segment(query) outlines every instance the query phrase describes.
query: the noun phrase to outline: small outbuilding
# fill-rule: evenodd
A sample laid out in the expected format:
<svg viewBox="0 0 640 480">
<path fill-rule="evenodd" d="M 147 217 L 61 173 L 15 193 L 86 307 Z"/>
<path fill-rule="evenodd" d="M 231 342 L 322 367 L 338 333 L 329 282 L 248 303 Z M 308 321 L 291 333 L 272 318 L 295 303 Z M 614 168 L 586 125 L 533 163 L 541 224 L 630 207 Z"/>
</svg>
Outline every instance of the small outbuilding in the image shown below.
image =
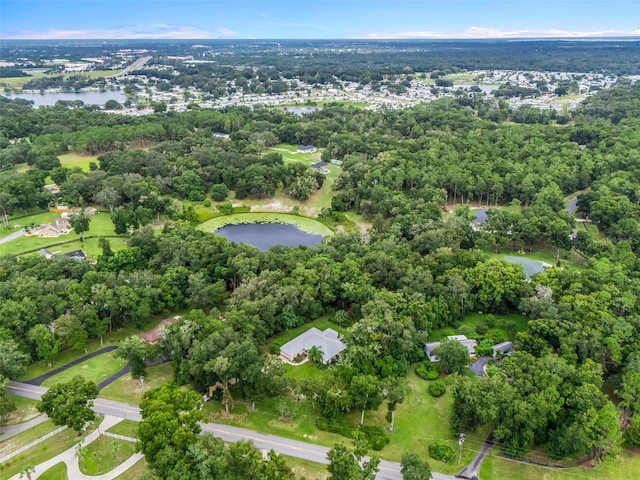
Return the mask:
<svg viewBox="0 0 640 480">
<path fill-rule="evenodd" d="M 297 153 L 313 153 L 317 151 L 317 147 L 312 145 L 299 145 L 297 148 Z"/>
<path fill-rule="evenodd" d="M 151 344 L 155 344 L 159 340 L 162 335 L 162 331 L 166 325 L 174 324 L 180 320 L 181 316 L 176 316 L 174 317 L 170 317 L 162 320 L 157 326 L 150 330 L 140 335 L 140 338 L 146 343 Z"/>
<path fill-rule="evenodd" d="M 495 358 L 499 356 L 509 356 L 513 353 L 514 347 L 513 343 L 509 341 L 504 342 L 500 343 L 493 346 L 493 357 Z"/>
<path fill-rule="evenodd" d="M 327 165 L 327 163 L 322 161 L 315 163 L 310 166 L 313 169 L 324 169 Z"/>
</svg>

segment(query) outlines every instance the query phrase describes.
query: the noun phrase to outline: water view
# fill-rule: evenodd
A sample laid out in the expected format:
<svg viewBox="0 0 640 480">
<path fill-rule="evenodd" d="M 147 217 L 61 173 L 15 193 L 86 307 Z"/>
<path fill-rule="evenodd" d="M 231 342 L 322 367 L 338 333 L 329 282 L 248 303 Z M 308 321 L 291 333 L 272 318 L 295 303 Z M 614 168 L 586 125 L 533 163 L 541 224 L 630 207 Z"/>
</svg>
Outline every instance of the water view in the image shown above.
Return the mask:
<svg viewBox="0 0 640 480">
<path fill-rule="evenodd" d="M 46 106 L 53 106 L 58 100 L 67 101 L 74 101 L 79 100 L 88 105 L 92 104 L 97 105 L 103 105 L 109 100 L 115 100 L 122 103 L 128 99 L 121 91 L 84 91 L 82 92 L 57 92 L 31 93 L 5 94 L 6 97 L 12 99 L 18 98 L 33 101 L 35 107 Z"/>
<path fill-rule="evenodd" d="M 291 224 L 269 223 L 256 223 L 254 224 L 249 224 L 227 225 L 215 231 L 215 233 L 222 236 L 235 243 L 244 243 L 254 245 L 260 250 L 265 251 L 276 245 L 295 247 L 300 246 L 315 246 L 322 242 L 324 237 L 321 235 L 312 234 L 302 231 L 296 226 Z"/>
</svg>

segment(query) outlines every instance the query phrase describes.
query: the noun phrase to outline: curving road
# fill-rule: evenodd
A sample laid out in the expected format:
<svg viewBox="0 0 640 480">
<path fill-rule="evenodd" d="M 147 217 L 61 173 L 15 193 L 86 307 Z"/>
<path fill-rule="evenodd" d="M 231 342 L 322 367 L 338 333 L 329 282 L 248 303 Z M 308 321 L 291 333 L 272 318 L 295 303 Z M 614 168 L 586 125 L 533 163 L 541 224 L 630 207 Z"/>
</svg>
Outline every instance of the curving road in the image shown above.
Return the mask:
<svg viewBox="0 0 640 480">
<path fill-rule="evenodd" d="M 293 440 L 278 436 L 260 433 L 247 429 L 209 422 L 201 424 L 203 432 L 210 433 L 227 442 L 236 442 L 242 440 L 251 440 L 260 450 L 274 450 L 279 453 L 324 464 L 328 464 L 326 456 L 330 448 L 309 443 Z M 110 415 L 135 421 L 141 421 L 139 407 L 119 402 L 98 398 L 94 402 L 94 411 L 101 414 Z M 7 388 L 9 392 L 15 395 L 38 400 L 48 389 L 43 387 L 16 382 L 10 382 Z M 399 463 L 382 460 L 377 478 L 391 480 L 402 480 L 401 467 Z M 441 474 L 433 472 L 433 480 L 455 480 L 454 476 Z"/>
</svg>

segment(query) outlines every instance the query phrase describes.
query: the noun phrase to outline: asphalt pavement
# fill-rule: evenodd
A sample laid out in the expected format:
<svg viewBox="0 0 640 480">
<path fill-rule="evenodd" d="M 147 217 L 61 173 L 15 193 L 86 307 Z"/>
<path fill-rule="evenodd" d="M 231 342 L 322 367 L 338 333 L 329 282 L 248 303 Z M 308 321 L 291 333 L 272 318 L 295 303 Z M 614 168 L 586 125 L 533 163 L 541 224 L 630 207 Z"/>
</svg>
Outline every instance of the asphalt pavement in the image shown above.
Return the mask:
<svg viewBox="0 0 640 480">
<path fill-rule="evenodd" d="M 279 453 L 324 464 L 329 463 L 326 458 L 329 448 L 315 444 L 293 440 L 273 435 L 261 433 L 242 428 L 208 422 L 201 424 L 203 432 L 210 433 L 227 442 L 236 442 L 242 440 L 251 440 L 259 448 L 263 450 L 273 450 Z M 94 400 L 94 412 L 135 421 L 141 421 L 141 417 L 139 407 L 120 402 L 99 398 Z M 8 391 L 12 394 L 23 397 L 39 400 L 42 394 L 46 392 L 48 388 L 17 382 L 9 382 Z M 379 468 L 378 479 L 395 480 L 402 480 L 401 467 L 399 463 L 382 460 Z M 456 477 L 433 472 L 433 480 L 454 480 Z"/>
</svg>

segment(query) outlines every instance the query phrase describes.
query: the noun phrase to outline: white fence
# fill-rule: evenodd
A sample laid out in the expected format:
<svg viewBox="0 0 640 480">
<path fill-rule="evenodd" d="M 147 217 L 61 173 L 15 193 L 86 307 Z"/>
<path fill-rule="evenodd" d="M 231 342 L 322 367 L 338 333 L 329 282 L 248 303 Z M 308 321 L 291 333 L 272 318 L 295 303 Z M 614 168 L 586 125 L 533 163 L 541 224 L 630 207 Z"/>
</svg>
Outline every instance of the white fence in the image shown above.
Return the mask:
<svg viewBox="0 0 640 480">
<path fill-rule="evenodd" d="M 109 432 L 103 432 L 103 435 L 121 440 L 130 442 L 135 443 L 137 443 L 138 439 L 130 437 L 117 434 Z"/>
<path fill-rule="evenodd" d="M 45 441 L 51 437 L 59 433 L 67 428 L 66 426 L 61 426 L 55 430 L 22 447 L 15 451 L 10 453 L 4 457 L 0 458 L 0 464 L 4 464 L 7 461 L 14 457 L 35 446 Z"/>
</svg>

